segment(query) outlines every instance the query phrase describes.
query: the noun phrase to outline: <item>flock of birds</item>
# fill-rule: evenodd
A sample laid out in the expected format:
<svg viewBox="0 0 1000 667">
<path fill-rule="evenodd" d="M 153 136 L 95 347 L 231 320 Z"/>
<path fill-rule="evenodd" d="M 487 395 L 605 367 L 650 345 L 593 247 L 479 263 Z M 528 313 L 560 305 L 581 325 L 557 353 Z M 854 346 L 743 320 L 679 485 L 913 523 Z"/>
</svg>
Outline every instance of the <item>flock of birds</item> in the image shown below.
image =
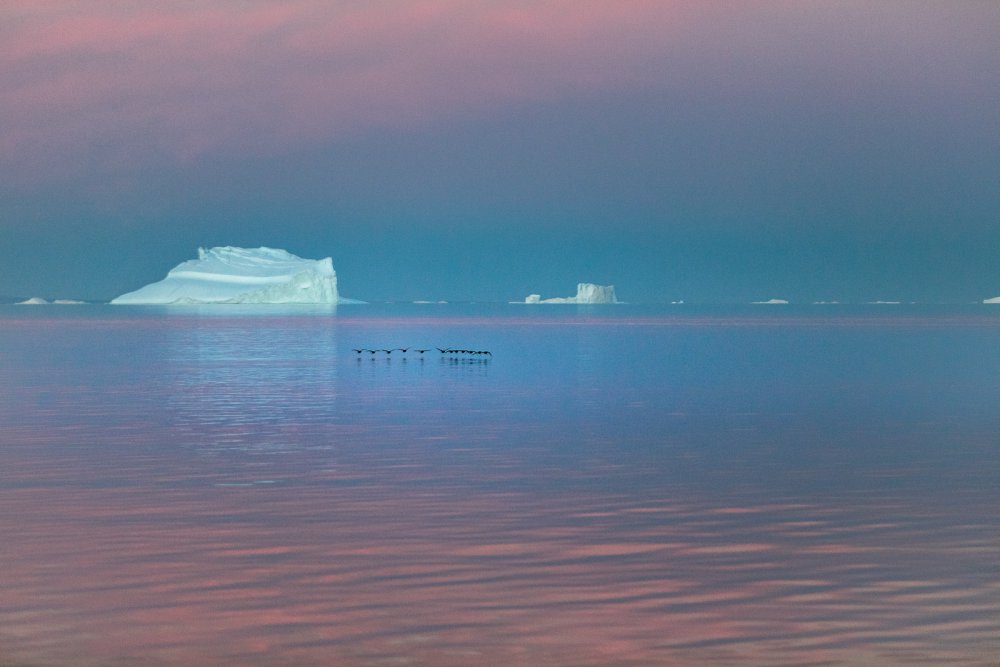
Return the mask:
<svg viewBox="0 0 1000 667">
<path fill-rule="evenodd" d="M 359 356 L 366 352 L 371 354 L 382 353 L 389 355 L 396 351 L 406 354 L 411 349 L 421 355 L 434 349 L 437 349 L 441 354 L 452 355 L 471 355 L 488 356 L 492 357 L 492 353 L 487 350 L 473 350 L 452 348 L 429 348 L 425 349 L 415 348 L 372 349 L 366 348 L 354 348 L 353 351 Z"/>
</svg>

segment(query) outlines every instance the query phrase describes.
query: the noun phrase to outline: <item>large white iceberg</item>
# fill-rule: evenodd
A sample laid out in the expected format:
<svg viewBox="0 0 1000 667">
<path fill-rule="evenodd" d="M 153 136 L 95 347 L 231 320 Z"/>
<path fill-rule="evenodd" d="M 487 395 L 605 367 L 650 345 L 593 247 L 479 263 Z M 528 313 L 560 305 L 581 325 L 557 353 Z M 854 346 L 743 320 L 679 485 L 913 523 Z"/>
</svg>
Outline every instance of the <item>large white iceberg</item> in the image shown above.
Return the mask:
<svg viewBox="0 0 1000 667">
<path fill-rule="evenodd" d="M 618 303 L 613 285 L 603 286 L 590 283 L 578 283 L 576 296 L 572 297 L 543 299 L 537 294 L 530 294 L 523 303 L 532 304 L 611 304 Z"/>
<path fill-rule="evenodd" d="M 1000 297 L 992 297 L 994 298 L 989 298 L 984 300 L 983 303 L 986 304 L 1000 304 Z"/>
<path fill-rule="evenodd" d="M 303 259 L 284 250 L 264 247 L 249 249 L 227 246 L 208 249 L 199 248 L 197 259 L 183 262 L 168 272 L 164 279 L 113 299 L 111 304 L 202 304 L 213 303 L 236 304 L 320 304 L 359 303 L 339 296 L 336 277 L 331 258 L 316 260 Z"/>
</svg>

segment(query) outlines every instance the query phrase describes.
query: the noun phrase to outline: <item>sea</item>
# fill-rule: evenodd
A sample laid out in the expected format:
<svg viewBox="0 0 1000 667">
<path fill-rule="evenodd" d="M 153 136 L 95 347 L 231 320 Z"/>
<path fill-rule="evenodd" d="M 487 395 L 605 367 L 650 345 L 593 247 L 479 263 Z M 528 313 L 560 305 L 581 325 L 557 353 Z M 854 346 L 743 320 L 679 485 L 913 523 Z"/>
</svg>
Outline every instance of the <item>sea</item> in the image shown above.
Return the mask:
<svg viewBox="0 0 1000 667">
<path fill-rule="evenodd" d="M 372 304 L 332 307 L 154 306 L 0 306 L 0 664 L 5 667 L 481 665 L 1000 665 L 1000 306 L 865 305 L 676 305 Z"/>
</svg>

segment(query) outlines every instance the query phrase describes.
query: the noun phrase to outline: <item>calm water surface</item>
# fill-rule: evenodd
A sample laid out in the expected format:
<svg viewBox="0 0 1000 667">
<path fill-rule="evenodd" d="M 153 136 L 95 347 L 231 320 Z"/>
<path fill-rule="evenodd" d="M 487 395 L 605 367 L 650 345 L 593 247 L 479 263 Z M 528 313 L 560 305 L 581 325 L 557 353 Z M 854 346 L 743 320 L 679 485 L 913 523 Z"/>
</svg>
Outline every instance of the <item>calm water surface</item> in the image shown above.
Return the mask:
<svg viewBox="0 0 1000 667">
<path fill-rule="evenodd" d="M 0 307 L 0 665 L 828 665 L 996 665 L 1000 647 L 1000 308 L 834 307 L 679 308 L 386 305 L 276 311 L 232 308 Z M 355 355 L 353 347 L 406 347 L 490 349 L 493 357 L 406 353 Z"/>
</svg>

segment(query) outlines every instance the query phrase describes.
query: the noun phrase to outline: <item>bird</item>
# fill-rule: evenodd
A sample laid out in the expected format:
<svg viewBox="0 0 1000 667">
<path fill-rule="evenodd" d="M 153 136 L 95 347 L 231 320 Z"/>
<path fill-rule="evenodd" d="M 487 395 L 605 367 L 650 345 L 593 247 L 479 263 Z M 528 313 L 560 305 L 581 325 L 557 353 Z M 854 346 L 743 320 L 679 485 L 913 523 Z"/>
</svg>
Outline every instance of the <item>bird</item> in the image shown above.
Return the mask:
<svg viewBox="0 0 1000 667">
<path fill-rule="evenodd" d="M 359 354 L 364 351 L 367 351 L 364 349 L 353 349 L 353 351 Z"/>
<path fill-rule="evenodd" d="M 409 348 L 395 348 L 395 350 L 398 350 L 404 352 L 402 353 L 406 353 L 407 352 Z"/>
<path fill-rule="evenodd" d="M 442 354 L 451 352 L 451 350 L 439 348 L 435 348 L 438 349 Z"/>
<path fill-rule="evenodd" d="M 428 351 L 430 350 L 428 349 L 416 349 L 416 352 L 423 354 Z"/>
</svg>

